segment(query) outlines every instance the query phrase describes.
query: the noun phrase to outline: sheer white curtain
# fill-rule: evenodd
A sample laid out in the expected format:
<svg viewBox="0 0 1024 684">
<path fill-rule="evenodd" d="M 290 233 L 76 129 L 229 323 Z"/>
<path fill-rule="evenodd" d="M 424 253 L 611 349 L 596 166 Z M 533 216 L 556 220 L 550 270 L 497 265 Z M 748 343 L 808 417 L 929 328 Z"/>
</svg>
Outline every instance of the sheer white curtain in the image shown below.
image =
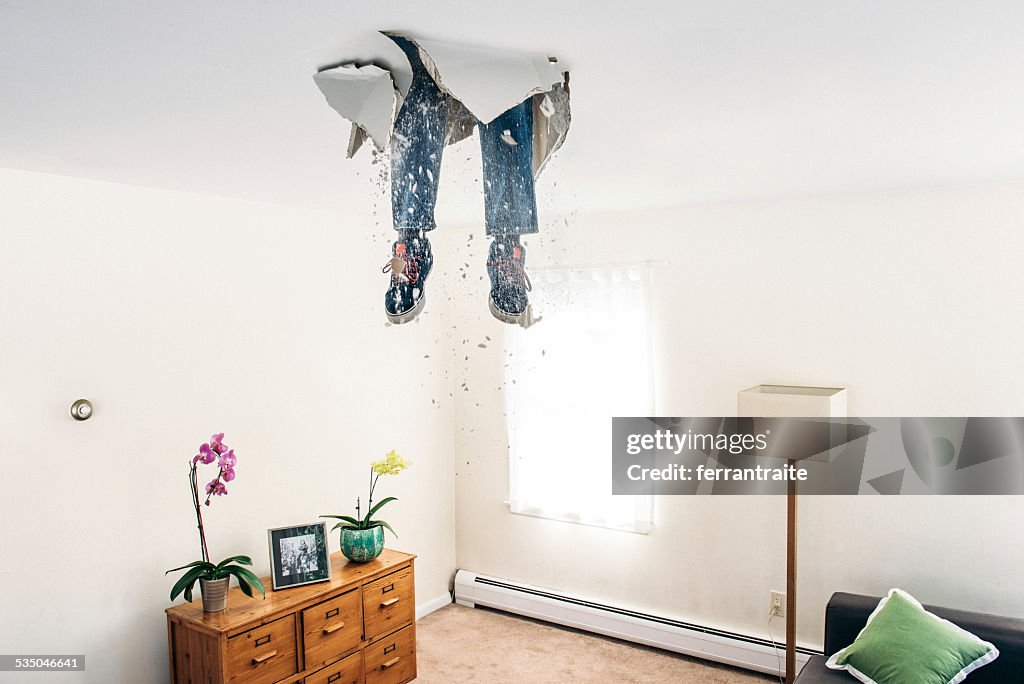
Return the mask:
<svg viewBox="0 0 1024 684">
<path fill-rule="evenodd" d="M 653 415 L 653 381 L 649 329 L 649 266 L 641 264 L 619 267 L 556 269 L 533 272 L 532 303 L 543 320 L 527 330 L 510 330 L 506 338 L 506 387 L 510 458 L 510 502 L 511 512 L 640 532 L 649 531 L 653 501 L 647 496 L 611 496 L 611 417 Z"/>
</svg>

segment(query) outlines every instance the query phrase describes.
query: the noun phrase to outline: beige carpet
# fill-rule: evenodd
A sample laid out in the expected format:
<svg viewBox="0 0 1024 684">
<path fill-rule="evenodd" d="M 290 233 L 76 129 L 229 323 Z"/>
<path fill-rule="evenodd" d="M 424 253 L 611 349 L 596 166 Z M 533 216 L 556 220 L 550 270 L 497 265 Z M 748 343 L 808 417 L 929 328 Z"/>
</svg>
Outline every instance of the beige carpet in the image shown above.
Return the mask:
<svg viewBox="0 0 1024 684">
<path fill-rule="evenodd" d="M 517 617 L 484 609 L 472 609 L 452 604 L 431 614 L 417 623 L 418 684 L 433 684 L 466 682 L 492 684 L 606 684 L 616 682 L 723 684 L 761 684 L 779 680 L 750 672 Z"/>
</svg>

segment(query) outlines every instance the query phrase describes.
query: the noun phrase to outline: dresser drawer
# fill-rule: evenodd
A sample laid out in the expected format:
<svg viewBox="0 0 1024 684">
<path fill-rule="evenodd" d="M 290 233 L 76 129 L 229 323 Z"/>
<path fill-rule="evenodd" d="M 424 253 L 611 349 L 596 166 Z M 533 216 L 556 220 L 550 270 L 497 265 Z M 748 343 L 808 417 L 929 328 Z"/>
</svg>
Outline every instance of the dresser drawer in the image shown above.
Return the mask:
<svg viewBox="0 0 1024 684">
<path fill-rule="evenodd" d="M 363 684 L 363 657 L 361 652 L 357 652 L 303 679 L 303 684 Z"/>
<path fill-rule="evenodd" d="M 413 621 L 415 609 L 413 575 L 412 568 L 406 568 L 363 586 L 363 613 L 365 638 L 370 641 L 377 636 L 391 632 Z"/>
<path fill-rule="evenodd" d="M 295 615 L 289 615 L 228 639 L 226 671 L 228 682 L 245 682 L 245 684 L 268 684 L 298 672 L 295 627 Z"/>
<path fill-rule="evenodd" d="M 410 625 L 367 646 L 364 650 L 365 678 L 366 684 L 399 684 L 413 679 L 416 675 L 415 640 L 414 626 Z"/>
<path fill-rule="evenodd" d="M 361 606 L 361 595 L 357 588 L 351 591 L 302 611 L 302 621 L 304 637 L 305 665 L 307 669 L 314 668 L 321 664 L 359 646 L 362 635 Z"/>
</svg>

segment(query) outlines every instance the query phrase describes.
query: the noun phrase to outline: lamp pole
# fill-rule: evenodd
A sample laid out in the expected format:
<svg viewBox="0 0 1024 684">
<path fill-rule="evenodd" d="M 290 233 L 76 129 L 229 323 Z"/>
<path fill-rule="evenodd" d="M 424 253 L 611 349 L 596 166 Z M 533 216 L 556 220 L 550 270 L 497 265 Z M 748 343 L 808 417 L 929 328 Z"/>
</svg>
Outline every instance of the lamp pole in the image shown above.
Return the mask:
<svg viewBox="0 0 1024 684">
<path fill-rule="evenodd" d="M 786 626 L 786 653 L 785 660 L 786 684 L 793 684 L 796 676 L 796 621 L 797 599 L 797 483 L 795 477 L 789 477 L 787 487 L 787 561 Z M 798 461 L 789 459 L 789 472 L 792 473 Z"/>
</svg>

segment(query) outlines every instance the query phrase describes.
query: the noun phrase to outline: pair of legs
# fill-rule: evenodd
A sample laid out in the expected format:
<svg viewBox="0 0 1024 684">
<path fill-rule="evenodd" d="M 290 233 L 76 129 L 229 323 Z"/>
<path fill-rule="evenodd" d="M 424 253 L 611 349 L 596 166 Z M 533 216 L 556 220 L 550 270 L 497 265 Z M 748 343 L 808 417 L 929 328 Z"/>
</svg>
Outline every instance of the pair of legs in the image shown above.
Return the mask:
<svg viewBox="0 0 1024 684">
<path fill-rule="evenodd" d="M 391 37 L 408 56 L 413 69 L 413 81 L 395 123 L 391 147 L 392 207 L 394 226 L 399 236 L 393 247 L 393 258 L 384 268 L 392 272 L 392 282 L 385 299 L 386 313 L 392 322 L 403 323 L 413 319 L 425 304 L 423 287 L 433 262 L 427 233 L 436 227 L 434 215 L 450 105 L 449 98 L 432 79 L 421 61 L 417 47 L 403 38 Z M 490 308 L 495 317 L 509 323 L 523 323 L 527 314 L 529 282 L 524 273 L 525 252 L 519 241 L 520 235 L 538 232 L 533 169 L 533 114 L 531 100 L 527 99 L 489 123 L 476 122 L 481 148 L 485 210 L 485 232 L 492 240 L 488 256 L 487 268 L 491 281 Z"/>
</svg>

